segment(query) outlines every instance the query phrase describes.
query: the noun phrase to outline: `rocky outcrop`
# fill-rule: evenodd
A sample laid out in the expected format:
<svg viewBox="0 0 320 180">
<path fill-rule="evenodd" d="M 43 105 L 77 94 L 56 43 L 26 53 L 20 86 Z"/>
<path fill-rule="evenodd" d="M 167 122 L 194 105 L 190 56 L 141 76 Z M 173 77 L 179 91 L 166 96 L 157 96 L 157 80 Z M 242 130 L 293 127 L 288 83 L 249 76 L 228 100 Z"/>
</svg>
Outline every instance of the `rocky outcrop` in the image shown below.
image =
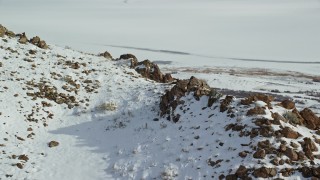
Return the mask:
<svg viewBox="0 0 320 180">
<path fill-rule="evenodd" d="M 135 55 L 130 54 L 123 54 L 117 59 L 115 60 L 130 60 L 130 68 L 134 69 L 145 78 L 153 80 L 157 82 L 164 83 L 168 83 L 174 81 L 174 78 L 170 75 L 172 74 L 163 74 L 157 64 L 150 61 L 151 60 L 145 60 L 140 62 L 139 63 Z"/>
<path fill-rule="evenodd" d="M 184 102 L 179 99 L 187 94 L 185 93 L 190 93 L 192 92 L 195 99 L 199 100 L 201 96 L 209 96 L 209 101 L 210 99 L 210 95 L 218 94 L 215 90 L 208 85 L 205 81 L 198 79 L 192 76 L 190 79 L 186 80 L 178 80 L 173 88 L 165 93 L 161 98 L 160 104 L 161 116 L 168 115 L 168 119 L 176 119 L 176 121 L 180 120 L 175 118 L 177 117 L 177 115 L 173 115 L 173 113 L 176 108 L 179 104 L 184 104 L 182 103 Z M 172 116 L 174 117 L 169 117 Z"/>
<path fill-rule="evenodd" d="M 157 64 L 154 63 L 149 60 L 145 60 L 141 62 L 135 63 L 135 62 L 133 59 L 131 62 L 131 68 L 133 68 L 140 74 L 144 77 L 148 79 L 155 80 L 153 81 L 164 83 L 172 82 L 174 80 L 170 74 L 165 74 L 164 76 L 160 70 L 160 69 Z"/>
</svg>

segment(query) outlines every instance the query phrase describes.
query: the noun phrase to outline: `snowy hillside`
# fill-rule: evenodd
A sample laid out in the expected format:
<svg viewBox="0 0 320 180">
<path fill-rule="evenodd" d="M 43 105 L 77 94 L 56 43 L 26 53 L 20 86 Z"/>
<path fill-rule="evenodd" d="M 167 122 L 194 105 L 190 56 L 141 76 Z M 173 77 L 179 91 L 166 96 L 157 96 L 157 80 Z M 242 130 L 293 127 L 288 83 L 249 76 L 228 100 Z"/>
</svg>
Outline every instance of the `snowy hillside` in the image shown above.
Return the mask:
<svg viewBox="0 0 320 180">
<path fill-rule="evenodd" d="M 260 94 L 250 94 L 244 84 L 239 84 L 247 92 L 239 96 L 233 91 L 224 95 L 209 86 L 204 80 L 188 77 L 184 80 L 174 79 L 168 74 L 161 74 L 158 66 L 148 61 L 137 62 L 134 56 L 128 54 L 114 59 L 107 52 L 101 56 L 80 52 L 47 44 L 39 38 L 33 38 L 21 34 L 17 35 L 0 27 L 0 172 L 0 179 L 102 179 L 246 179 L 267 178 L 300 179 L 315 177 L 320 178 L 320 152 L 320 125 L 318 99 L 316 95 L 301 95 L 298 100 L 292 99 L 291 93 L 277 92 L 272 95 Z M 294 84 L 297 89 L 307 87 L 317 89 L 319 82 L 312 78 L 305 78 L 305 83 Z M 221 74 L 220 81 L 224 82 L 230 80 L 226 74 Z"/>
</svg>

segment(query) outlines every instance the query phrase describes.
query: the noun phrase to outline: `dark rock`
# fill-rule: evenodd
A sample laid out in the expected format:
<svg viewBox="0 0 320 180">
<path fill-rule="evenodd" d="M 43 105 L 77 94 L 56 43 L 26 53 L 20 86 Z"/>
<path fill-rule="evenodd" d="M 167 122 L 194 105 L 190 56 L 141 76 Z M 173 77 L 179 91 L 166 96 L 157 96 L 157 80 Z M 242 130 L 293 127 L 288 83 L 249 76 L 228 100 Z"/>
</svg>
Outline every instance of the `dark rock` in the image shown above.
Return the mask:
<svg viewBox="0 0 320 180">
<path fill-rule="evenodd" d="M 50 141 L 48 144 L 48 145 L 50 148 L 55 147 L 59 145 L 59 142 L 55 141 Z"/>
<path fill-rule="evenodd" d="M 245 151 L 241 151 L 243 152 L 239 152 L 239 156 L 243 158 L 245 158 L 247 156 L 247 152 Z"/>
<path fill-rule="evenodd" d="M 48 47 L 45 41 L 41 40 L 40 37 L 36 36 L 37 37 L 33 37 L 30 41 L 30 43 L 40 48 L 44 49 L 48 49 Z"/>
<path fill-rule="evenodd" d="M 129 67 L 133 68 L 140 74 L 144 77 L 148 79 L 155 80 L 153 81 L 164 83 L 172 82 L 174 80 L 170 74 L 163 75 L 160 70 L 160 69 L 157 64 L 150 62 L 152 61 L 146 60 L 145 60 L 141 62 L 137 62 L 137 64 L 131 57 L 131 66 Z"/>
<path fill-rule="evenodd" d="M 318 117 L 312 112 L 313 111 L 307 108 L 306 108 L 304 109 L 300 112 L 300 114 L 303 118 L 305 121 L 306 127 L 313 130 L 318 129 L 320 126 L 320 122 L 319 117 Z"/>
<path fill-rule="evenodd" d="M 281 104 L 284 108 L 289 109 L 294 109 L 295 107 L 295 103 L 293 101 L 289 100 L 285 100 L 281 102 Z"/>
<path fill-rule="evenodd" d="M 249 109 L 246 115 L 248 116 L 259 115 L 265 115 L 266 113 L 264 108 L 260 107 L 256 107 L 252 109 Z"/>
<path fill-rule="evenodd" d="M 253 174 L 255 177 L 264 178 L 274 177 L 277 173 L 276 169 L 274 168 L 270 168 L 262 167 L 258 169 L 255 169 L 253 173 Z"/>
<path fill-rule="evenodd" d="M 163 81 L 164 83 L 168 83 L 174 81 L 174 78 L 170 75 L 172 74 L 166 73 L 163 77 Z"/>
<path fill-rule="evenodd" d="M 273 113 L 272 116 L 273 120 L 276 121 L 280 121 L 287 122 L 289 121 L 278 113 L 276 112 L 277 113 Z"/>
<path fill-rule="evenodd" d="M 297 161 L 299 159 L 298 155 L 294 150 L 290 148 L 286 148 L 286 150 L 284 154 L 292 161 Z"/>
<path fill-rule="evenodd" d="M 106 59 L 110 59 L 111 60 L 113 58 L 111 54 L 107 51 L 106 51 L 103 53 L 99 54 L 99 56 L 102 56 L 106 58 Z"/>
<path fill-rule="evenodd" d="M 254 94 L 256 95 L 252 95 L 242 100 L 241 99 L 241 104 L 244 105 L 248 105 L 256 101 L 262 101 L 266 103 L 269 108 L 271 108 L 271 103 L 274 99 L 274 97 L 268 95 L 262 94 Z"/>
<path fill-rule="evenodd" d="M 187 93 L 193 92 L 194 98 L 198 100 L 199 100 L 201 96 L 207 96 L 211 93 L 212 89 L 207 85 L 205 81 L 201 80 L 198 79 L 192 76 L 189 80 L 179 80 L 177 81 L 175 86 L 169 91 L 168 91 L 161 97 L 160 106 L 161 113 L 159 114 L 162 116 L 167 115 L 172 115 L 172 114 L 178 105 L 184 103 L 179 99 L 182 97 Z"/>
<path fill-rule="evenodd" d="M 303 117 L 301 116 L 299 111 L 295 108 L 292 110 L 292 112 L 298 120 L 296 120 L 298 121 L 293 123 L 297 124 L 301 125 L 304 124 L 304 120 L 305 121 Z"/>
<path fill-rule="evenodd" d="M 302 174 L 304 178 L 308 178 L 312 177 L 313 173 L 312 174 L 312 169 L 308 167 L 303 167 L 298 170 L 302 173 Z"/>
<path fill-rule="evenodd" d="M 237 180 L 237 176 L 235 174 L 231 174 L 226 176 L 226 180 Z"/>
<path fill-rule="evenodd" d="M 282 129 L 281 132 L 284 137 L 292 139 L 297 139 L 299 137 L 299 133 L 293 130 L 289 127 L 286 127 Z"/>
<path fill-rule="evenodd" d="M 21 155 L 17 158 L 20 160 L 26 161 L 26 163 L 29 159 L 28 156 L 24 155 Z"/>
<path fill-rule="evenodd" d="M 0 24 L 0 37 L 4 37 L 5 33 L 6 35 L 7 29 L 5 27 Z"/>
<path fill-rule="evenodd" d="M 257 159 L 261 159 L 265 158 L 266 154 L 264 149 L 260 149 L 256 151 L 253 155 L 253 157 Z"/>
<path fill-rule="evenodd" d="M 28 42 L 28 38 L 27 38 L 25 33 L 23 33 L 19 35 L 20 37 L 18 41 L 18 42 L 22 44 L 26 44 Z"/>
<path fill-rule="evenodd" d="M 37 37 L 33 37 L 30 41 L 31 44 L 38 46 L 38 44 L 41 40 L 40 37 L 36 36 Z"/>
<path fill-rule="evenodd" d="M 220 107 L 220 112 L 224 112 L 229 109 L 228 108 L 228 107 L 232 101 L 234 97 L 232 96 L 226 96 L 226 98 L 221 102 Z"/>
<path fill-rule="evenodd" d="M 235 174 L 236 174 L 236 176 L 240 178 L 248 176 L 247 175 L 247 173 L 248 171 L 246 167 L 242 165 L 240 165 Z"/>
<path fill-rule="evenodd" d="M 38 45 L 38 47 L 44 49 L 48 49 L 48 47 L 45 41 L 41 40 Z"/>
<path fill-rule="evenodd" d="M 12 38 L 16 36 L 14 32 L 12 31 L 7 30 L 6 35 Z"/>
<path fill-rule="evenodd" d="M 314 160 L 314 157 L 312 152 L 317 151 L 318 151 L 318 149 L 315 144 L 311 139 L 306 137 L 305 139 L 304 137 L 304 141 L 302 146 L 303 148 L 303 150 L 305 154 L 305 156 L 311 160 Z"/>
</svg>

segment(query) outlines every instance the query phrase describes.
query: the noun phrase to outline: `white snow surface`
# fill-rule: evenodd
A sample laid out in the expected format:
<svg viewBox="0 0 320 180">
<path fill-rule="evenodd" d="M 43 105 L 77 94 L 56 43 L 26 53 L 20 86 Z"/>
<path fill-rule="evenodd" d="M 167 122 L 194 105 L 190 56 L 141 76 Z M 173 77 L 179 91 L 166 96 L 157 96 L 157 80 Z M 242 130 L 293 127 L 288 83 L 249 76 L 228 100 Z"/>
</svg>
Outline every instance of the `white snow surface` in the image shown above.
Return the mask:
<svg viewBox="0 0 320 180">
<path fill-rule="evenodd" d="M 187 104 L 182 107 L 178 107 L 175 113 L 181 113 L 181 121 L 174 123 L 159 116 L 159 103 L 161 95 L 173 85 L 167 84 L 160 84 L 143 78 L 121 61 L 112 61 L 93 55 L 51 45 L 49 50 L 40 49 L 31 44 L 23 45 L 17 42 L 17 38 L 9 38 L 5 37 L 0 40 L 0 57 L 2 65 L 0 79 L 0 122 L 1 126 L 0 137 L 0 179 L 12 178 L 17 179 L 66 179 L 202 179 L 211 178 L 216 179 L 219 175 L 233 173 L 242 164 L 248 167 L 271 166 L 269 156 L 265 159 L 259 160 L 252 158 L 252 149 L 241 144 L 256 143 L 264 139 L 260 137 L 253 139 L 249 137 L 239 137 L 239 132 L 225 131 L 227 124 L 238 122 L 249 128 L 256 127 L 251 118 L 244 115 L 247 109 L 256 106 L 238 106 L 240 99 L 234 99 L 232 106 L 237 118 L 229 118 L 226 113 L 219 113 L 218 102 L 210 108 L 205 108 L 208 100 L 206 96 L 196 101 L 191 94 L 183 99 Z M 66 104 L 59 104 L 44 98 L 34 98 L 26 94 L 38 92 L 37 86 L 30 86 L 31 82 L 35 84 L 41 83 L 57 88 L 57 92 L 76 97 L 76 101 L 79 105 L 70 109 Z M 289 124 L 282 124 L 292 128 L 307 137 L 318 136 L 312 131 L 303 127 L 295 127 Z M 81 85 L 76 94 L 74 91 L 68 92 L 62 86 L 73 87 L 68 83 L 70 79 Z M 208 159 L 215 161 L 222 160 L 221 165 L 208 166 Z M 239 158 L 238 153 L 247 150 L 250 155 L 246 158 Z M 60 143 L 57 147 L 48 148 L 49 141 L 56 141 Z M 283 108 L 275 105 L 274 112 L 286 112 Z M 72 69 L 68 63 L 80 63 L 79 68 Z M 271 137 L 271 142 L 275 147 L 279 147 L 279 142 Z M 21 154 L 29 157 L 28 161 L 17 159 Z M 271 110 L 267 109 L 265 117 L 271 120 Z M 42 107 L 43 101 L 50 103 L 52 107 Z M 302 174 L 297 173 L 290 177 L 300 179 Z M 22 163 L 23 169 L 17 168 L 16 163 Z M 30 50 L 35 50 L 37 54 L 31 55 Z M 94 90 L 86 92 L 88 86 Z M 315 164 L 320 163 L 318 159 L 314 159 Z M 29 122 L 28 117 L 35 118 Z M 298 143 L 299 139 L 290 141 Z M 259 107 L 264 105 L 259 101 Z"/>
</svg>

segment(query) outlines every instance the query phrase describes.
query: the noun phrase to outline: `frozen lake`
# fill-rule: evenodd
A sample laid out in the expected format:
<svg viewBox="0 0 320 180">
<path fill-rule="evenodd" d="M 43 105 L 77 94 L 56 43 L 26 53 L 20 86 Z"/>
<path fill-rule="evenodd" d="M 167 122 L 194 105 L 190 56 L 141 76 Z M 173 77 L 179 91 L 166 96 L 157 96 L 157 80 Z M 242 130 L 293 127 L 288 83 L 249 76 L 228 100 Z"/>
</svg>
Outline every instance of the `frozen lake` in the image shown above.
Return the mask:
<svg viewBox="0 0 320 180">
<path fill-rule="evenodd" d="M 48 42 L 62 46 L 68 46 L 83 51 L 96 53 L 108 50 L 115 57 L 125 53 L 133 53 L 141 60 L 145 59 L 169 61 L 173 61 L 172 66 L 193 66 L 252 67 L 267 68 L 296 71 L 312 74 L 318 74 L 320 59 L 320 0 L 314 0 L 200 0 L 77 0 L 0 0 L 0 23 L 17 32 L 26 32 L 29 37 L 38 35 Z"/>
</svg>

